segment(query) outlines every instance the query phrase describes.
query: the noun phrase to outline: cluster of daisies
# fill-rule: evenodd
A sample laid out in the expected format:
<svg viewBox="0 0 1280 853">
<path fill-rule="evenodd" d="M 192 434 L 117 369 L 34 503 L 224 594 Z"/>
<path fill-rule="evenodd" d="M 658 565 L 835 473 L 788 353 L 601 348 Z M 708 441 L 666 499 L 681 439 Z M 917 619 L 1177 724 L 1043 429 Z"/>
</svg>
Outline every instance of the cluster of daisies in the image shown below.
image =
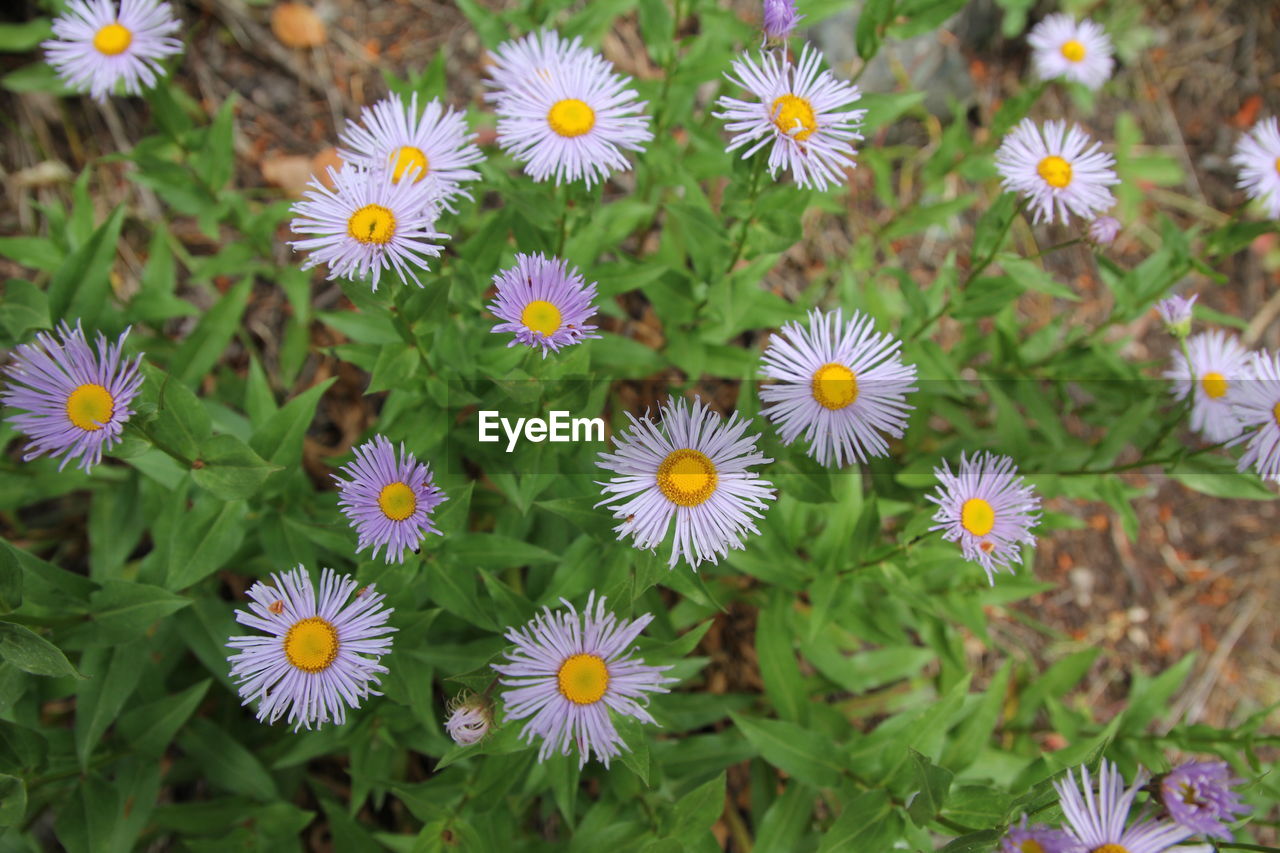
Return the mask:
<svg viewBox="0 0 1280 853">
<path fill-rule="evenodd" d="M 417 97 L 390 97 L 363 110 L 339 135 L 341 167 L 313 178 L 293 214 L 294 248 L 308 253 L 303 268 L 326 265 L 329 276 L 365 280 L 376 290 L 384 273 L 417 284 L 448 238 L 436 224 L 468 191 L 484 158 L 462 114 L 434 99 L 420 106 Z M 742 547 L 776 494 L 754 468 L 767 462 L 747 421 L 683 399 L 667 401 L 656 419 L 633 417 L 598 463 L 608 474 L 601 501 L 619 522 L 615 532 L 641 549 L 655 549 L 672 535 L 670 562 L 696 567 Z M 394 631 L 382 594 L 325 568 L 318 582 L 300 566 L 254 585 L 237 620 L 260 633 L 230 638 L 231 670 L 243 697 L 267 723 L 284 717 L 297 729 L 341 722 L 377 689 Z M 541 740 L 539 759 L 577 747 L 580 765 L 593 755 L 606 764 L 625 747 L 610 712 L 653 724 L 644 704 L 675 681 L 638 657 L 633 644 L 653 616 L 620 620 L 592 592 L 582 613 L 568 603 L 505 633 L 512 646 L 495 670 L 508 720 L 524 720 L 523 737 Z M 599 183 L 631 167 L 626 154 L 642 153 L 654 134 L 631 80 L 579 40 L 543 31 L 495 47 L 485 98 L 498 116 L 497 142 L 534 181 Z M 762 359 L 764 415 L 787 446 L 801 439 L 818 464 L 838 467 L 889 454 L 889 441 L 904 436 L 917 372 L 900 358 L 901 343 L 861 314 L 813 311 L 806 324 L 788 323 L 771 339 Z M 842 184 L 854 161 L 863 115 L 858 88 L 833 76 L 820 53 L 806 44 L 795 57 L 786 44 L 799 19 L 792 0 L 764 0 L 764 46 L 733 61 L 728 79 L 748 95 L 718 98 L 714 112 L 732 136 L 726 149 L 749 159 L 766 148 L 769 173 L 818 190 Z M 127 330 L 113 345 L 99 332 L 94 351 L 81 327 L 65 325 L 17 348 L 1 400 L 21 412 L 10 419 L 30 439 L 26 459 L 48 454 L 90 470 L 119 439 L 142 383 L 140 359 L 122 356 Z M 1017 827 L 1004 844 L 1019 853 L 1157 853 L 1197 832 L 1216 836 L 1242 809 L 1222 764 L 1186 764 L 1157 781 L 1165 816 L 1126 823 L 1146 771 L 1125 791 L 1117 769 L 1104 763 L 1096 796 L 1086 771 L 1058 785 L 1069 828 Z M 1212 441 L 1249 441 L 1240 464 L 1275 480 L 1280 473 L 1280 355 L 1252 355 L 1218 332 L 1189 338 L 1191 301 L 1174 298 L 1159 308 L 1185 347 L 1172 371 L 1175 394 L 1191 402 L 1192 425 Z M 119 88 L 136 95 L 164 76 L 163 61 L 182 52 L 174 10 L 159 0 L 72 0 L 45 45 L 49 61 L 68 85 L 102 100 Z M 1121 225 L 1105 213 L 1114 205 L 1115 160 L 1079 127 L 1027 119 L 1004 139 L 994 158 L 1005 188 L 1018 193 L 1038 224 L 1087 220 L 1090 241 L 1109 244 Z M 933 528 L 993 577 L 1018 561 L 1038 518 L 1039 499 L 1008 457 L 982 452 L 939 467 Z M 358 533 L 357 551 L 397 563 L 434 533 L 433 513 L 446 498 L 426 464 L 377 434 L 336 477 L 342 511 Z M 564 259 L 519 252 L 513 267 L 495 273 L 494 330 L 546 355 L 593 337 L 595 287 Z M 1098 24 L 1053 14 L 1029 35 L 1037 74 L 1099 88 L 1114 65 L 1112 43 Z M 1280 218 L 1280 130 L 1274 117 L 1259 124 L 1236 147 L 1240 186 Z M 458 743 L 475 743 L 490 729 L 492 709 L 486 692 L 451 706 L 446 729 Z"/>
<path fill-rule="evenodd" d="M 1250 811 L 1233 788 L 1244 780 L 1233 778 L 1227 763 L 1221 761 L 1187 762 L 1154 779 L 1145 768 L 1139 768 L 1131 786 L 1126 788 L 1118 766 L 1104 759 L 1099 764 L 1096 792 L 1087 767 L 1080 767 L 1078 784 L 1072 770 L 1054 784 L 1066 823 L 1063 828 L 1028 824 L 1025 814 L 1019 825 L 1011 828 L 1002 840 L 1002 853 L 1160 853 L 1191 848 L 1174 846 L 1194 837 L 1231 839 L 1229 824 Z M 1133 817 L 1135 801 L 1144 789 L 1150 793 L 1150 803 Z"/>
</svg>

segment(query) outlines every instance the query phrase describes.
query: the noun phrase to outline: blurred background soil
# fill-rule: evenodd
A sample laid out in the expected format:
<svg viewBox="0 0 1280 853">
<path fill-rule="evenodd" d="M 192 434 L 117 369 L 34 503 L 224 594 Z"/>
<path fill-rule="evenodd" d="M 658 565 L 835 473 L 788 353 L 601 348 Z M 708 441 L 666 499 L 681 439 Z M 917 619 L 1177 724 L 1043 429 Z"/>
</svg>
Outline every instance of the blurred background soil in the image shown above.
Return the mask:
<svg viewBox="0 0 1280 853">
<path fill-rule="evenodd" d="M 1085 526 L 1040 540 L 1034 571 L 1056 588 L 1015 606 L 1022 617 L 993 620 L 1006 642 L 1041 660 L 1087 646 L 1103 650 L 1075 699 L 1105 721 L 1121 708 L 1131 669 L 1157 673 L 1193 651 L 1199 653 L 1191 679 L 1170 710 L 1176 717 L 1222 726 L 1280 700 L 1277 602 L 1280 592 L 1280 503 L 1216 499 L 1195 493 L 1151 470 L 1122 475 L 1146 491 L 1133 505 L 1141 523 L 1138 541 L 1130 541 L 1104 503 L 1058 502 L 1049 509 L 1078 516 Z M 480 105 L 484 50 L 475 32 L 452 4 L 433 0 L 318 0 L 311 5 L 246 5 L 240 0 L 177 0 L 190 44 L 180 70 L 184 87 L 211 113 L 233 93 L 239 97 L 236 139 L 240 187 L 271 186 L 296 195 L 311 173 L 336 160 L 331 147 L 344 120 L 387 93 L 380 68 L 405 77 L 446 49 L 450 100 L 457 105 Z M 1115 112 L 1132 111 L 1147 147 L 1173 157 L 1184 171 L 1183 186 L 1149 189 L 1147 204 L 1184 225 L 1220 225 L 1242 203 L 1228 159 L 1237 136 L 1261 117 L 1280 113 L 1280 3 L 1252 1 L 1143 0 L 1137 17 L 1151 44 L 1120 68 L 1117 81 L 1083 121 L 1098 137 L 1109 140 Z M 125 179 L 122 164 L 96 163 L 98 157 L 129 146 L 145 128 L 146 102 L 115 98 L 103 109 L 88 100 L 0 93 L 0 165 L 7 200 L 0 210 L 0 234 L 29 233 L 40 226 L 35 204 L 68 195 L 70 178 L 93 162 L 103 211 L 125 199 L 144 217 L 159 209 Z M 999 36 L 999 13 L 988 0 L 977 0 L 943 32 L 890 52 L 887 69 L 869 69 L 859 82 L 867 89 L 888 89 L 904 70 L 921 89 L 943 88 L 985 118 L 1029 77 L 1024 41 Z M 1216 310 L 1252 320 L 1245 343 L 1280 348 L 1280 248 L 1268 237 L 1223 265 L 1224 285 L 1193 276 L 1181 288 Z M 853 172 L 847 217 L 821 217 L 771 274 L 764 286 L 793 295 L 850 243 L 850 235 L 891 215 L 870 193 L 869 169 Z M 339 371 L 308 445 L 308 460 L 344 452 L 373 418 L 362 375 L 315 354 L 304 374 L 305 385 Z M 713 690 L 758 689 L 749 612 L 722 618 L 703 643 L 714 662 L 707 676 Z M 1069 250 L 1051 256 L 1052 270 L 1085 296 L 1074 308 L 1081 324 L 1105 319 L 1109 306 L 1090 252 Z M 644 51 L 635 20 L 623 18 L 605 40 L 602 51 L 624 71 L 644 78 L 658 73 Z M 858 66 L 851 47 L 854 10 L 808 33 L 846 74 Z M 244 321 L 269 352 L 287 306 L 271 288 L 259 288 Z M 963 233 L 954 240 L 914 239 L 896 247 L 903 263 L 927 280 L 951 246 L 966 246 Z M 1125 357 L 1164 361 L 1169 346 L 1153 315 L 1115 334 L 1134 337 Z M 1110 254 L 1127 268 L 1151 252 L 1159 236 L 1147 226 L 1130 222 Z M 145 244 L 126 240 L 117 263 L 115 286 L 125 295 L 136 285 Z M 643 341 L 663 340 L 651 310 L 620 331 Z M 191 222 L 172 226 L 197 255 L 214 250 Z M 1080 112 L 1053 87 L 1037 115 Z M 1039 326 L 1059 307 L 1046 300 L 1025 305 L 1027 323 Z M 0 17 L 19 21 L 36 12 L 30 0 L 5 4 Z M 316 289 L 321 308 L 343 299 L 335 286 Z M 930 145 L 928 129 L 907 127 L 890 130 Z M 732 0 L 746 20 L 759 15 L 755 0 Z M 0 72 L 20 66 L 31 58 L 3 56 Z M 0 260 L 0 277 L 32 273 Z M 975 664 L 984 671 L 993 663 L 975 646 Z M 481 130 L 481 144 L 492 144 L 492 124 Z M 334 333 L 316 326 L 317 345 Z M 186 319 L 166 331 L 184 335 Z M 1054 9 L 1041 4 L 1030 20 Z M 1061 746 L 1046 732 L 1045 748 Z M 950 320 L 937 333 L 946 342 Z"/>
</svg>

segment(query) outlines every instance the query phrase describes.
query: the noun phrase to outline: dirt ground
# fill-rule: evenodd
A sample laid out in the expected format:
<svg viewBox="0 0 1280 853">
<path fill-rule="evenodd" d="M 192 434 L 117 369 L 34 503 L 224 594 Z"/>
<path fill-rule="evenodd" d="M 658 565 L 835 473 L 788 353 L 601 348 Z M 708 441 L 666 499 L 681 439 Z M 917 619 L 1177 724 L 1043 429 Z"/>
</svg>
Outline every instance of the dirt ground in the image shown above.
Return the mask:
<svg viewBox="0 0 1280 853">
<path fill-rule="evenodd" d="M 1129 541 L 1105 504 L 1071 503 L 1050 508 L 1080 516 L 1086 527 L 1040 541 L 1035 573 L 1056 588 L 1016 607 L 1072 641 L 1053 640 L 1010 617 L 998 628 L 1046 659 L 1087 645 L 1103 649 L 1078 698 L 1106 720 L 1121 706 L 1130 669 L 1159 672 L 1193 650 L 1200 654 L 1189 683 L 1170 710 L 1188 720 L 1222 726 L 1280 700 L 1280 623 L 1272 611 L 1280 593 L 1280 503 L 1236 501 L 1201 496 L 1148 470 L 1124 475 L 1147 492 L 1134 505 L 1141 523 L 1138 541 Z M 385 93 L 380 66 L 398 73 L 425 66 L 448 44 L 450 95 L 455 103 L 479 103 L 483 52 L 479 38 L 452 4 L 433 0 L 319 0 L 313 6 L 328 31 L 323 45 L 308 50 L 286 48 L 273 33 L 271 7 L 232 0 L 182 0 L 179 13 L 192 28 L 183 82 L 211 113 L 233 92 L 239 94 L 239 184 L 297 187 L 326 157 L 342 121 Z M 1151 190 L 1149 201 L 1181 223 L 1220 224 L 1241 201 L 1228 160 L 1234 140 L 1260 116 L 1280 114 L 1280 4 L 1250 0 L 1144 0 L 1143 25 L 1151 29 L 1153 45 L 1120 70 L 1114 92 L 1101 101 L 1089 125 L 1107 139 L 1109 105 L 1133 111 L 1147 145 L 1174 158 L 1186 172 L 1184 186 Z M 123 98 L 102 109 L 86 100 L 0 93 L 0 161 L 8 199 L 0 209 L 0 234 L 29 232 L 39 221 L 33 204 L 67 193 L 66 175 L 136 139 L 145 103 Z M 1183 287 L 1213 309 L 1254 320 L 1245 339 L 1250 346 L 1280 347 L 1280 247 L 1265 239 L 1221 268 L 1226 285 L 1192 277 Z M 984 115 L 1026 79 L 1026 55 L 1022 43 L 996 40 L 958 44 L 973 77 L 975 102 Z M 314 433 L 311 454 L 338 452 L 358 435 L 369 417 L 361 377 L 350 369 L 325 399 L 326 418 Z M 789 293 L 804 285 L 807 270 L 842 240 L 846 225 L 830 220 L 787 256 L 767 285 Z M 705 641 L 716 663 L 711 676 L 750 685 L 755 674 L 740 672 L 753 632 L 728 620 Z M 650 74 L 634 21 L 623 20 L 603 45 L 605 54 L 630 73 Z M 1137 359 L 1164 358 L 1168 342 L 1151 317 L 1116 333 L 1138 336 L 1126 355 Z M 1087 292 L 1103 292 L 1088 252 L 1055 255 L 1055 271 Z M 1127 267 L 1150 252 L 1149 235 L 1134 229 L 1123 234 L 1112 255 Z M 280 326 L 281 302 L 256 299 L 246 323 L 267 333 Z M 117 270 L 126 281 L 139 273 L 138 246 L 125 246 Z M 128 182 L 108 180 L 119 166 L 99 165 L 104 186 L 118 186 L 119 198 L 101 197 L 104 209 L 131 192 Z M 1108 305 L 1100 298 L 1079 305 L 1082 323 L 1104 318 Z M 7 4 L 0 17 L 18 21 L 35 12 L 31 0 Z M 890 212 L 860 199 L 853 215 L 883 220 Z M 937 261 L 923 245 L 908 250 L 929 266 Z M 308 383 L 335 365 L 316 362 L 307 371 Z M 0 72 L 19 66 L 26 58 L 0 56 Z M 752 0 L 734 0 L 746 18 L 757 13 Z M 0 276 L 25 275 L 22 269 L 0 261 Z M 332 289 L 320 295 L 321 302 L 340 298 Z"/>
</svg>

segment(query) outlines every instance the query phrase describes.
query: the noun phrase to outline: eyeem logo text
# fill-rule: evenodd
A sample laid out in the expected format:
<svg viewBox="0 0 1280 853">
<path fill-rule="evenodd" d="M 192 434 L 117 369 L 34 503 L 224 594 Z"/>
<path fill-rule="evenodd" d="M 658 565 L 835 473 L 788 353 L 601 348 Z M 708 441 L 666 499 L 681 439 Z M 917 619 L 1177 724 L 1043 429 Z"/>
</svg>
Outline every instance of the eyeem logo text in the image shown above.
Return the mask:
<svg viewBox="0 0 1280 853">
<path fill-rule="evenodd" d="M 554 410 L 549 413 L 549 418 L 516 418 L 513 424 L 511 419 L 501 417 L 499 412 L 491 410 L 480 410 L 478 414 L 478 441 L 483 442 L 497 442 L 501 440 L 499 426 L 507 439 L 506 452 L 511 453 L 521 438 L 536 443 L 544 441 L 557 442 L 604 441 L 605 427 L 603 418 L 571 418 L 568 411 Z"/>
</svg>

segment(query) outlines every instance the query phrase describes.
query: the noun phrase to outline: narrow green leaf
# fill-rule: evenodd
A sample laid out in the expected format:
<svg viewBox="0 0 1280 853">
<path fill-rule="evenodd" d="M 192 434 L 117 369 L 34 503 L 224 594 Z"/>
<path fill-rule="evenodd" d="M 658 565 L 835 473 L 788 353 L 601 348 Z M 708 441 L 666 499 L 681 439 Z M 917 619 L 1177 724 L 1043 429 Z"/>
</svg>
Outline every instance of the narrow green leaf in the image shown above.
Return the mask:
<svg viewBox="0 0 1280 853">
<path fill-rule="evenodd" d="M 243 442 L 231 435 L 214 435 L 202 444 L 198 458 L 193 462 L 192 479 L 219 499 L 230 501 L 250 498 L 258 494 L 263 484 L 273 471 L 280 469 L 268 463 Z"/>
<path fill-rule="evenodd" d="M 769 763 L 799 780 L 816 787 L 836 787 L 845 769 L 833 757 L 838 754 L 833 748 L 829 738 L 815 731 L 804 729 L 794 724 L 777 720 L 753 719 L 729 712 L 738 729 Z"/>
<path fill-rule="evenodd" d="M 62 652 L 55 646 L 26 627 L 6 622 L 0 622 L 0 657 L 21 670 L 31 674 L 54 677 L 70 676 L 81 677 Z"/>
<path fill-rule="evenodd" d="M 109 277 L 116 255 L 116 249 L 125 213 L 124 206 L 117 206 L 106 221 L 95 230 L 87 242 L 71 253 L 54 274 L 48 287 L 50 316 L 55 320 L 65 320 L 73 325 L 78 320 L 82 322 L 87 332 L 92 330 L 110 293 Z"/>
<path fill-rule="evenodd" d="M 120 580 L 105 580 L 101 589 L 93 594 L 91 618 L 101 631 L 103 638 L 110 642 L 118 642 L 135 638 L 147 632 L 153 623 L 189 605 L 190 599 L 172 593 L 162 588 L 142 583 Z"/>
</svg>

